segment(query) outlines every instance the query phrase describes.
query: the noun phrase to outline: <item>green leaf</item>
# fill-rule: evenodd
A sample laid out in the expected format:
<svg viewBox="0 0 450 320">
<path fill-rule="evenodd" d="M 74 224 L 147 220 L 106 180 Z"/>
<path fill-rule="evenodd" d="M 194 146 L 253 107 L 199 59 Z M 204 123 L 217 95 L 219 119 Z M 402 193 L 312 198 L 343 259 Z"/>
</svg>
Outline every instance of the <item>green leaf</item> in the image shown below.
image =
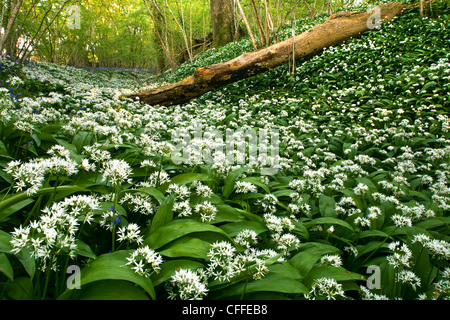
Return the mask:
<svg viewBox="0 0 450 320">
<path fill-rule="evenodd" d="M 39 190 L 34 194 L 30 198 L 25 191 L 12 196 L 0 202 L 0 221 L 5 219 L 13 213 L 8 210 L 8 208 L 28 199 L 36 197 L 45 194 L 54 193 L 56 188 L 50 187 L 48 188 L 43 188 Z M 81 192 L 85 192 L 90 190 L 75 186 L 60 186 L 62 187 L 57 187 L 55 192 L 66 191 L 70 191 L 70 193 Z"/>
<path fill-rule="evenodd" d="M 121 280 L 104 280 L 98 281 L 85 285 L 79 290 L 72 290 L 71 294 L 67 299 L 74 300 L 131 300 L 135 301 L 144 300 L 149 300 L 148 296 L 146 295 L 144 290 L 137 286 L 129 282 Z"/>
<path fill-rule="evenodd" d="M 156 299 L 155 291 L 151 279 L 140 276 L 126 264 L 127 262 L 126 258 L 130 256 L 132 250 L 127 250 L 125 251 L 119 251 L 102 255 L 94 260 L 81 271 L 81 287 L 90 283 L 103 280 L 123 280 L 128 281 L 140 286 L 149 294 L 152 299 Z M 67 298 L 67 291 L 60 298 Z"/>
<path fill-rule="evenodd" d="M 313 226 L 322 224 L 326 224 L 339 225 L 348 229 L 351 231 L 354 231 L 353 227 L 351 226 L 346 222 L 340 219 L 333 217 L 321 217 L 304 223 L 305 227 L 309 229 Z"/>
<path fill-rule="evenodd" d="M 166 198 L 162 192 L 157 189 L 153 187 L 144 187 L 146 188 L 132 189 L 128 189 L 121 192 L 126 193 L 142 193 L 151 196 L 153 196 L 160 204 L 164 202 L 165 198 Z"/>
<path fill-rule="evenodd" d="M 208 175 L 199 173 L 184 173 L 171 178 L 170 182 L 164 184 L 160 189 L 163 192 L 167 189 L 170 184 L 186 185 L 195 181 L 209 181 L 210 179 Z"/>
<path fill-rule="evenodd" d="M 228 199 L 231 194 L 234 190 L 235 186 L 235 182 L 239 176 L 246 172 L 250 168 L 246 167 L 241 167 L 229 173 L 229 174 L 225 180 L 223 190 L 222 189 L 222 194 L 226 200 L 227 199 Z"/>
<path fill-rule="evenodd" d="M 225 292 L 225 296 L 239 296 L 244 293 L 265 292 L 277 292 L 291 294 L 305 294 L 309 292 L 308 288 L 303 284 L 300 281 L 274 273 L 269 272 L 266 276 L 259 280 L 252 280 L 247 283 L 243 282 L 227 288 Z"/>
<path fill-rule="evenodd" d="M 235 237 L 237 234 L 245 229 L 253 230 L 254 231 L 258 234 L 268 231 L 267 227 L 263 224 L 259 222 L 255 221 L 242 221 L 238 222 L 230 223 L 223 225 L 219 227 L 224 231 L 231 237 Z"/>
<path fill-rule="evenodd" d="M 347 270 L 341 267 L 335 267 L 326 265 L 322 265 L 312 269 L 304 279 L 304 283 L 308 288 L 313 284 L 314 280 L 321 278 L 332 278 L 337 281 L 360 280 L 365 280 L 364 276 Z"/>
<path fill-rule="evenodd" d="M 163 226 L 169 222 L 173 220 L 173 214 L 172 210 L 174 202 L 175 196 L 176 195 L 170 195 L 159 207 L 153 218 L 152 223 L 150 228 L 150 232 L 153 232 Z"/>
<path fill-rule="evenodd" d="M 319 199 L 319 210 L 320 212 L 323 217 L 334 217 L 336 216 L 335 209 L 335 202 L 334 198 L 325 195 L 321 195 Z"/>
<path fill-rule="evenodd" d="M 35 298 L 33 292 L 33 284 L 32 279 L 25 277 L 20 277 L 15 279 L 12 283 L 7 284 L 7 291 L 8 297 L 14 300 L 32 300 Z"/>
<path fill-rule="evenodd" d="M 173 258 L 174 257 L 189 257 L 193 258 L 208 259 L 207 255 L 211 247 L 211 243 L 194 237 L 185 236 L 174 241 L 167 245 L 165 249 L 159 252 L 161 255 Z"/>
<path fill-rule="evenodd" d="M 14 272 L 12 267 L 5 253 L 0 253 L 0 272 L 1 272 L 12 281 L 14 278 Z"/>
<path fill-rule="evenodd" d="M 161 266 L 161 269 L 159 273 L 154 275 L 152 279 L 155 286 L 156 286 L 169 279 L 175 274 L 177 270 L 182 269 L 191 270 L 195 270 L 206 267 L 201 263 L 196 261 L 180 259 L 178 260 L 172 260 L 164 262 Z"/>
<path fill-rule="evenodd" d="M 150 234 L 145 240 L 144 243 L 149 245 L 152 249 L 157 249 L 167 244 L 172 241 L 182 237 L 188 234 L 196 232 L 212 232 L 217 233 L 221 235 L 232 242 L 231 238 L 221 229 L 212 225 L 207 224 L 199 222 L 193 220 L 183 219 L 178 219 L 180 220 L 175 220 L 164 225 L 152 232 Z"/>
<path fill-rule="evenodd" d="M 97 258 L 97 257 L 88 244 L 78 239 L 76 240 L 77 246 L 77 251 L 76 249 L 77 254 L 85 257 L 94 259 Z"/>
<path fill-rule="evenodd" d="M 249 182 L 253 184 L 262 188 L 266 193 L 270 193 L 270 190 L 267 185 L 262 182 L 260 177 L 246 177 L 238 180 L 244 182 Z"/>
</svg>

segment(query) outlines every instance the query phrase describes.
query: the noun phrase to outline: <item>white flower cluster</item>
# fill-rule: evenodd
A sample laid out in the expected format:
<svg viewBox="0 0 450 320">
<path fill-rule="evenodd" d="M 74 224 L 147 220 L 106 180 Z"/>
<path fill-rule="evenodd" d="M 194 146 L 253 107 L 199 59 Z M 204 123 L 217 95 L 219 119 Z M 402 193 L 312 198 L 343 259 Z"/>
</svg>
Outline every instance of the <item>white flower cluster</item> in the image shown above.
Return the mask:
<svg viewBox="0 0 450 320">
<path fill-rule="evenodd" d="M 174 300 L 178 299 L 183 300 L 203 300 L 206 296 L 209 290 L 207 288 L 207 284 L 204 278 L 199 270 L 195 271 L 190 270 L 182 268 L 176 271 L 174 275 L 170 278 L 170 282 L 166 285 L 169 296 L 169 299 Z"/>
<path fill-rule="evenodd" d="M 73 260 L 77 255 L 77 239 L 76 234 L 79 229 L 80 221 L 89 223 L 92 219 L 93 211 L 99 207 L 98 200 L 90 196 L 74 196 L 61 202 L 55 203 L 50 207 L 42 210 L 42 214 L 38 220 L 30 222 L 26 227 L 21 226 L 13 230 L 11 243 L 12 247 L 11 252 L 16 254 L 25 248 L 29 248 L 33 258 L 39 261 L 39 266 L 43 272 L 49 267 L 56 272 L 59 268 L 58 259 L 58 255 L 69 255 Z"/>
<path fill-rule="evenodd" d="M 319 278 L 314 281 L 312 285 L 311 290 L 305 297 L 310 300 L 322 299 L 324 298 L 328 300 L 336 300 L 337 297 L 346 298 L 345 294 L 343 290 L 342 284 L 338 283 L 335 279 L 331 278 L 327 278 L 323 277 L 324 278 Z"/>
<path fill-rule="evenodd" d="M 128 261 L 126 265 L 131 265 L 133 270 L 140 275 L 146 277 L 150 277 L 154 272 L 158 273 L 161 269 L 161 265 L 163 262 L 162 256 L 158 253 L 152 249 L 147 246 L 143 246 L 145 247 L 140 247 L 131 253 L 130 257 L 127 257 L 127 261 Z"/>
<path fill-rule="evenodd" d="M 12 176 L 15 181 L 14 187 L 18 192 L 26 189 L 27 194 L 31 196 L 37 192 L 43 185 L 46 177 L 46 175 L 69 177 L 78 173 L 78 163 L 70 159 L 70 154 L 68 150 L 61 146 L 54 146 L 47 152 L 53 156 L 50 158 L 41 158 L 33 159 L 26 163 L 21 163 L 21 161 L 11 161 L 8 165 L 5 171 Z"/>
<path fill-rule="evenodd" d="M 387 260 L 390 265 L 397 269 L 398 268 L 402 266 L 406 267 L 410 267 L 411 265 L 412 253 L 410 249 L 408 247 L 406 243 L 400 243 L 400 241 L 396 241 L 389 244 L 388 248 L 394 253 L 388 256 L 387 255 Z"/>
</svg>

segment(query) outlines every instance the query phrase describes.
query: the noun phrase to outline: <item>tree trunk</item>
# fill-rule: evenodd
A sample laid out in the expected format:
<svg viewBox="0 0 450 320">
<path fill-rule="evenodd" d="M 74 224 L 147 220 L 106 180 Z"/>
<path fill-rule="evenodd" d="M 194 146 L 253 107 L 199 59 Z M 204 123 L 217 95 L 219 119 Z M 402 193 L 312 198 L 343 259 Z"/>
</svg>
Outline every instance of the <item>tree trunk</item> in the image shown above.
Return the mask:
<svg viewBox="0 0 450 320">
<path fill-rule="evenodd" d="M 126 96 L 128 98 L 140 98 L 141 102 L 151 105 L 169 106 L 185 103 L 208 92 L 228 84 L 263 73 L 288 63 L 293 59 L 303 58 L 317 53 L 323 49 L 331 46 L 335 46 L 351 38 L 357 37 L 363 33 L 373 28 L 368 22 L 374 17 L 372 12 L 360 11 L 362 12 L 342 12 L 331 16 L 323 23 L 314 27 L 303 33 L 287 40 L 257 51 L 245 53 L 238 57 L 229 61 L 196 69 L 193 75 L 181 81 L 161 87 Z M 396 2 L 379 5 L 381 21 L 387 21 L 400 14 L 406 8 L 412 5 L 406 5 Z M 292 50 L 295 44 L 295 51 Z"/>
<path fill-rule="evenodd" d="M 2 54 L 10 34 L 13 26 L 15 22 L 21 6 L 22 6 L 23 0 L 18 0 L 12 8 L 11 15 L 6 26 L 3 36 L 0 40 L 0 55 Z"/>
<path fill-rule="evenodd" d="M 235 17 L 234 0 L 211 0 L 210 4 L 211 20 L 211 27 L 213 35 L 213 47 L 219 47 L 233 41 L 234 31 L 234 21 Z"/>
</svg>

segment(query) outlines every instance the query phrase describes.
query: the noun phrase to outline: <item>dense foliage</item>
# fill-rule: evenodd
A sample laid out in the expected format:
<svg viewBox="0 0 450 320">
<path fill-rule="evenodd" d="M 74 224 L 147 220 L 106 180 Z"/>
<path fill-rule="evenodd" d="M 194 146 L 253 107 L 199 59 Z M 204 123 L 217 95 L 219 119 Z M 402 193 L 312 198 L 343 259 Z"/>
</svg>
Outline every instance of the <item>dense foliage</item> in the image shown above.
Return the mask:
<svg viewBox="0 0 450 320">
<path fill-rule="evenodd" d="M 435 3 L 431 17 L 421 18 L 414 8 L 375 31 L 297 63 L 295 73 L 288 72 L 289 66 L 228 86 L 183 105 L 170 108 L 151 107 L 119 97 L 140 87 L 159 85 L 153 78 L 143 74 L 86 71 L 42 63 L 28 68 L 1 60 L 0 121 L 0 288 L 2 299 L 219 299 L 230 298 L 255 299 L 448 299 L 450 294 L 449 236 L 450 184 L 450 53 L 449 49 L 450 7 L 444 3 Z M 279 128 L 280 137 L 278 174 L 263 176 L 258 166 L 211 164 L 174 164 L 170 152 L 178 142 L 171 139 L 173 133 L 184 128 L 194 130 L 198 127 L 217 129 Z M 193 68 L 233 57 L 252 47 L 248 40 L 212 50 L 157 81 L 175 81 L 192 72 Z M 81 269 L 80 290 L 74 289 L 66 277 Z M 298 20 L 298 32 L 322 21 Z M 214 143 L 205 137 L 199 143 Z"/>
</svg>

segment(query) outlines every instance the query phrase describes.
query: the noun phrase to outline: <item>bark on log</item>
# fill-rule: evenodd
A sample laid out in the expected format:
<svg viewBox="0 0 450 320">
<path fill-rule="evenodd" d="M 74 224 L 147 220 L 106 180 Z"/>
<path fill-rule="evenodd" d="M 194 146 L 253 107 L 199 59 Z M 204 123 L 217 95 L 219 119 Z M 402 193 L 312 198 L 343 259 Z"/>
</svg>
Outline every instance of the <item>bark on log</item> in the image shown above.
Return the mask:
<svg viewBox="0 0 450 320">
<path fill-rule="evenodd" d="M 229 61 L 196 69 L 193 75 L 181 81 L 138 93 L 124 96 L 128 98 L 140 98 L 141 102 L 151 105 L 171 106 L 185 103 L 208 92 L 228 84 L 266 72 L 289 62 L 294 54 L 296 59 L 303 58 L 314 54 L 325 48 L 337 45 L 349 39 L 354 38 L 373 28 L 371 21 L 379 19 L 383 22 L 390 20 L 401 13 L 404 9 L 411 6 L 395 2 L 381 5 L 375 11 L 361 11 L 343 12 L 332 15 L 325 22 L 310 29 L 297 36 L 254 52 L 245 53 L 238 57 Z M 293 41 L 295 41 L 295 51 L 293 52 Z M 374 16 L 379 12 L 379 16 Z"/>
</svg>

